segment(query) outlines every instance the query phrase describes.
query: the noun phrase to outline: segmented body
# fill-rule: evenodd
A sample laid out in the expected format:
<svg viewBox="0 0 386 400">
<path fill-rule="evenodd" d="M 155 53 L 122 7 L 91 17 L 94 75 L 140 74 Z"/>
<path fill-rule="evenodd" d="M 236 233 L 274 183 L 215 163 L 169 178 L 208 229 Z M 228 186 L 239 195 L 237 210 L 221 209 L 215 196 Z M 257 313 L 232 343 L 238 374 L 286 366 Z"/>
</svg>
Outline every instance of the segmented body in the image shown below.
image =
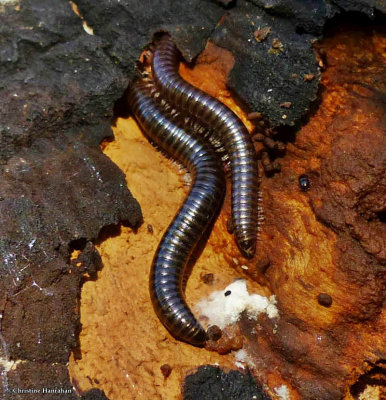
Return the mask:
<svg viewBox="0 0 386 400">
<path fill-rule="evenodd" d="M 231 170 L 232 193 L 231 194 L 232 216 L 236 241 L 240 250 L 245 257 L 249 258 L 254 255 L 256 247 L 257 231 L 259 219 L 258 214 L 259 193 L 258 189 L 259 183 L 257 158 L 252 141 L 246 128 L 239 118 L 226 106 L 206 93 L 194 87 L 182 79 L 178 72 L 180 57 L 179 51 L 169 37 L 165 34 L 156 44 L 152 60 L 152 73 L 157 86 L 164 97 L 177 108 L 189 113 L 215 132 L 216 137 L 221 143 L 225 149 L 228 157 Z"/>
<path fill-rule="evenodd" d="M 164 114 L 166 113 L 170 119 L 177 122 L 180 126 L 196 135 L 200 136 L 208 142 L 222 161 L 227 174 L 230 170 L 229 159 L 229 155 L 219 139 L 217 138 L 213 129 L 204 125 L 198 120 L 187 113 L 180 110 L 178 110 L 162 97 L 161 94 L 154 84 L 154 82 L 148 71 L 141 71 L 142 79 L 146 82 L 148 82 L 152 97 L 157 103 Z"/>
<path fill-rule="evenodd" d="M 152 86 L 143 80 L 139 80 L 133 84 L 128 99 L 131 109 L 139 123 L 153 142 L 171 157 L 184 165 L 191 173 L 193 177 L 193 183 L 189 193 L 183 204 L 161 240 L 153 260 L 149 283 L 152 302 L 156 313 L 161 321 L 174 336 L 179 339 L 195 345 L 202 345 L 206 339 L 206 333 L 187 305 L 183 293 L 184 270 L 193 250 L 220 207 L 225 188 L 225 180 L 221 163 L 212 149 L 204 140 L 189 133 L 183 129 L 171 118 L 167 117 L 162 109 L 151 97 Z"/>
</svg>

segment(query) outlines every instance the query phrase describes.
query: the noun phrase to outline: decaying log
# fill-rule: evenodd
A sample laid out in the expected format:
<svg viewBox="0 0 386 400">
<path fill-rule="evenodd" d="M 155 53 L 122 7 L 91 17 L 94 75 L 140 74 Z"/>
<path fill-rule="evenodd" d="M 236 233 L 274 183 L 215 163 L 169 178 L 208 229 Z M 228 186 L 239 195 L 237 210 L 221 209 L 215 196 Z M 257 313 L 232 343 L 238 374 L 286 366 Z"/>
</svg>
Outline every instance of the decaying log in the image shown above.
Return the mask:
<svg viewBox="0 0 386 400">
<path fill-rule="evenodd" d="M 273 397 L 285 387 L 291 399 L 329 399 L 350 398 L 350 388 L 360 376 L 382 359 L 385 350 L 383 337 L 385 322 L 382 306 L 384 298 L 384 241 L 385 155 L 384 133 L 380 124 L 384 106 L 380 98 L 382 66 L 382 36 L 380 32 L 346 27 L 318 45 L 316 50 L 326 56 L 326 70 L 322 76 L 323 91 L 318 109 L 288 146 L 281 173 L 263 180 L 265 222 L 255 259 L 249 262 L 242 259 L 226 229 L 229 207 L 227 200 L 206 246 L 189 279 L 186 294 L 191 306 L 214 290 L 224 287 L 237 277 L 248 277 L 251 291 L 265 295 L 276 294 L 280 315 L 276 320 L 262 317 L 256 322 L 243 317 L 240 326 L 249 367 Z M 84 390 L 95 385 L 85 377 L 95 377 L 110 398 L 150 397 L 178 398 L 182 377 L 197 365 L 217 362 L 223 367 L 232 367 L 232 355 L 220 356 L 176 342 L 157 321 L 148 298 L 148 274 L 154 249 L 188 190 L 179 169 L 150 146 L 132 120 L 119 119 L 115 130 L 115 141 L 107 145 L 104 151 L 125 173 L 131 189 L 142 206 L 145 224 L 135 232 L 124 228 L 120 234 L 101 243 L 98 247 L 105 265 L 96 282 L 88 282 L 83 286 L 81 311 L 83 328 L 80 337 L 82 359 L 73 359 L 69 369 Z M 192 71 L 183 67 L 181 73 L 194 84 L 200 85 L 236 110 L 251 125 L 231 98 L 223 85 L 231 58 L 229 54 L 209 45 Z M 309 191 L 300 191 L 298 177 L 307 173 L 310 183 Z M 214 275 L 214 283 L 206 284 L 201 278 L 209 273 Z M 160 369 L 164 363 L 172 368 L 166 379 Z M 151 224 L 152 232 L 147 231 L 146 223 Z M 103 365 L 109 365 L 108 373 Z"/>
<path fill-rule="evenodd" d="M 22 392 L 22 389 L 59 389 L 67 392 L 45 393 L 44 399 L 107 398 L 101 390 L 111 399 L 134 398 L 181 398 L 186 375 L 185 396 L 194 396 L 194 382 L 220 375 L 234 388 L 237 382 L 250 382 L 250 394 L 262 387 L 272 398 L 323 399 L 357 398 L 366 386 L 366 399 L 381 399 L 380 381 L 384 378 L 384 349 L 385 215 L 384 69 L 384 39 L 381 29 L 371 23 L 329 31 L 326 39 L 312 47 L 330 19 L 349 10 L 376 19 L 386 8 L 378 1 L 315 0 L 312 14 L 302 1 L 281 0 L 269 4 L 260 0 L 231 2 L 191 0 L 140 1 L 75 0 L 73 4 L 63 0 L 0 1 L 0 260 L 0 399 L 37 399 L 42 392 Z M 281 172 L 262 181 L 265 219 L 256 257 L 247 262 L 241 258 L 227 229 L 230 211 L 229 194 L 208 241 L 189 278 L 186 295 L 191 306 L 243 276 L 251 293 L 275 295 L 280 317 L 251 319 L 245 313 L 237 325 L 223 330 L 221 338 L 201 350 L 173 340 L 154 315 L 148 296 L 148 273 L 155 248 L 189 188 L 186 174 L 151 147 L 132 119 L 119 118 L 113 128 L 115 141 L 100 143 L 112 134 L 110 125 L 114 107 L 134 75 L 136 59 L 156 31 L 169 31 L 187 61 L 196 63 L 181 66 L 182 76 L 220 99 L 238 113 L 256 139 L 256 148 L 266 166 L 278 170 L 270 158 L 281 155 Z M 247 365 L 259 384 L 255 387 L 251 378 L 231 371 Z M 305 174 L 310 181 L 305 191 L 299 188 L 299 176 Z M 223 372 L 210 368 L 196 371 L 200 365 L 218 363 Z M 288 128 L 301 122 L 303 126 L 296 134 Z M 239 350 L 237 364 L 231 350 Z"/>
</svg>

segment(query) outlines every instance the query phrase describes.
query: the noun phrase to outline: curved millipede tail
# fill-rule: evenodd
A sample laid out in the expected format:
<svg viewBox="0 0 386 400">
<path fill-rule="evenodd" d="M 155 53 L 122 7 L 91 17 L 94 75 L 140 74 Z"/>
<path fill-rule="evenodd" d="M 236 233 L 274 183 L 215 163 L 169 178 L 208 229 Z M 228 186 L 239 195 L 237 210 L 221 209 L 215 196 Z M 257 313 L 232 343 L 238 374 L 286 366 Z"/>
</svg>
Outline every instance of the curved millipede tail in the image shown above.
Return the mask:
<svg viewBox="0 0 386 400">
<path fill-rule="evenodd" d="M 152 97 L 154 90 L 150 79 L 142 79 L 135 82 L 130 90 L 128 100 L 132 111 L 140 125 L 156 146 L 160 148 L 172 158 L 185 166 L 191 174 L 193 182 L 189 194 L 164 235 L 154 257 L 151 269 L 149 288 L 154 309 L 158 317 L 167 329 L 178 339 L 197 346 L 203 345 L 206 340 L 206 333 L 187 305 L 184 296 L 182 287 L 185 268 L 193 250 L 221 206 L 225 188 L 225 179 L 220 160 L 209 145 L 201 137 L 196 137 L 184 129 L 171 117 L 165 114 L 165 110 Z"/>
<path fill-rule="evenodd" d="M 178 72 L 180 53 L 169 36 L 164 34 L 156 43 L 152 61 L 152 71 L 155 83 L 161 93 L 173 106 L 186 112 L 196 118 L 215 134 L 216 138 L 225 149 L 231 170 L 232 191 L 231 195 L 232 217 L 236 241 L 241 253 L 247 258 L 253 257 L 256 249 L 258 218 L 258 193 L 259 183 L 257 158 L 253 144 L 248 131 L 240 119 L 226 106 L 211 96 L 191 85 L 181 78 Z"/>
</svg>

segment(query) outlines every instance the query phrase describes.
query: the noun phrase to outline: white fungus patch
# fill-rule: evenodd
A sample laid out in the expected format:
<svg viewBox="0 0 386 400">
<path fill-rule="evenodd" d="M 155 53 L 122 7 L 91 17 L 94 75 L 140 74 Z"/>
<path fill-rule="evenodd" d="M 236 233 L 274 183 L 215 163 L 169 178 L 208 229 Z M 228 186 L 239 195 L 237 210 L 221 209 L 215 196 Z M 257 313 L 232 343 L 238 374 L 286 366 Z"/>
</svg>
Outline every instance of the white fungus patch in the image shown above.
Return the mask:
<svg viewBox="0 0 386 400">
<path fill-rule="evenodd" d="M 252 368 L 255 366 L 253 360 L 249 355 L 246 350 L 242 348 L 242 349 L 232 352 L 235 358 L 235 365 L 244 369 L 246 365 Z"/>
<path fill-rule="evenodd" d="M 224 329 L 228 325 L 236 323 L 239 319 L 242 312 L 246 311 L 250 318 L 255 318 L 262 313 L 266 313 L 270 319 L 279 316 L 278 311 L 275 305 L 276 301 L 274 295 L 269 298 L 255 294 L 249 294 L 247 289 L 245 280 L 241 279 L 235 281 L 222 290 L 211 293 L 208 299 L 201 300 L 196 306 L 200 314 L 208 318 L 209 325 L 217 325 L 220 329 Z"/>
<path fill-rule="evenodd" d="M 276 395 L 277 395 L 280 400 L 290 400 L 290 394 L 288 388 L 284 385 L 282 385 L 274 389 L 274 391 Z"/>
<path fill-rule="evenodd" d="M 268 304 L 266 312 L 268 316 L 270 319 L 275 318 L 279 316 L 278 310 L 276 306 L 277 303 L 275 295 L 271 295 L 273 296 L 270 296 L 269 301 L 270 303 Z"/>
</svg>

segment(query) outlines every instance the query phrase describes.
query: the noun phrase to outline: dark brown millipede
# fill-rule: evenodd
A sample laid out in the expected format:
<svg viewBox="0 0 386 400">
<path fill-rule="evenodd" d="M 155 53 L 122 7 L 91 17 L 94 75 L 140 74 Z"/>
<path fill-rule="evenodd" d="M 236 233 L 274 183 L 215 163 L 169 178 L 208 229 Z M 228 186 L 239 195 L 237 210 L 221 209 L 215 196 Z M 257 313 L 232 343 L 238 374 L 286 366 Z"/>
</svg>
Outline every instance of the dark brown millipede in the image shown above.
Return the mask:
<svg viewBox="0 0 386 400">
<path fill-rule="evenodd" d="M 151 140 L 171 157 L 185 166 L 192 173 L 193 181 L 189 194 L 161 240 L 152 263 L 149 286 L 152 302 L 157 316 L 165 326 L 176 338 L 198 346 L 203 345 L 207 338 L 204 330 L 187 305 L 184 297 L 182 288 L 185 268 L 193 250 L 219 209 L 225 188 L 225 179 L 221 163 L 214 151 L 205 140 L 190 133 L 184 129 L 171 117 L 164 115 L 165 111 L 152 97 L 154 90 L 148 80 L 142 79 L 135 81 L 129 93 L 128 101 L 132 111 L 141 126 Z"/>
<path fill-rule="evenodd" d="M 252 141 L 246 128 L 239 118 L 226 106 L 206 93 L 194 87 L 182 79 L 178 72 L 180 53 L 168 35 L 164 34 L 160 37 L 156 43 L 152 61 L 152 71 L 155 82 L 162 95 L 174 106 L 190 114 L 215 132 L 216 137 L 221 143 L 225 149 L 228 157 L 231 171 L 232 193 L 231 192 L 232 217 L 236 241 L 241 253 L 248 258 L 253 257 L 256 249 L 257 232 L 259 221 L 259 179 L 257 158 Z"/>
</svg>

